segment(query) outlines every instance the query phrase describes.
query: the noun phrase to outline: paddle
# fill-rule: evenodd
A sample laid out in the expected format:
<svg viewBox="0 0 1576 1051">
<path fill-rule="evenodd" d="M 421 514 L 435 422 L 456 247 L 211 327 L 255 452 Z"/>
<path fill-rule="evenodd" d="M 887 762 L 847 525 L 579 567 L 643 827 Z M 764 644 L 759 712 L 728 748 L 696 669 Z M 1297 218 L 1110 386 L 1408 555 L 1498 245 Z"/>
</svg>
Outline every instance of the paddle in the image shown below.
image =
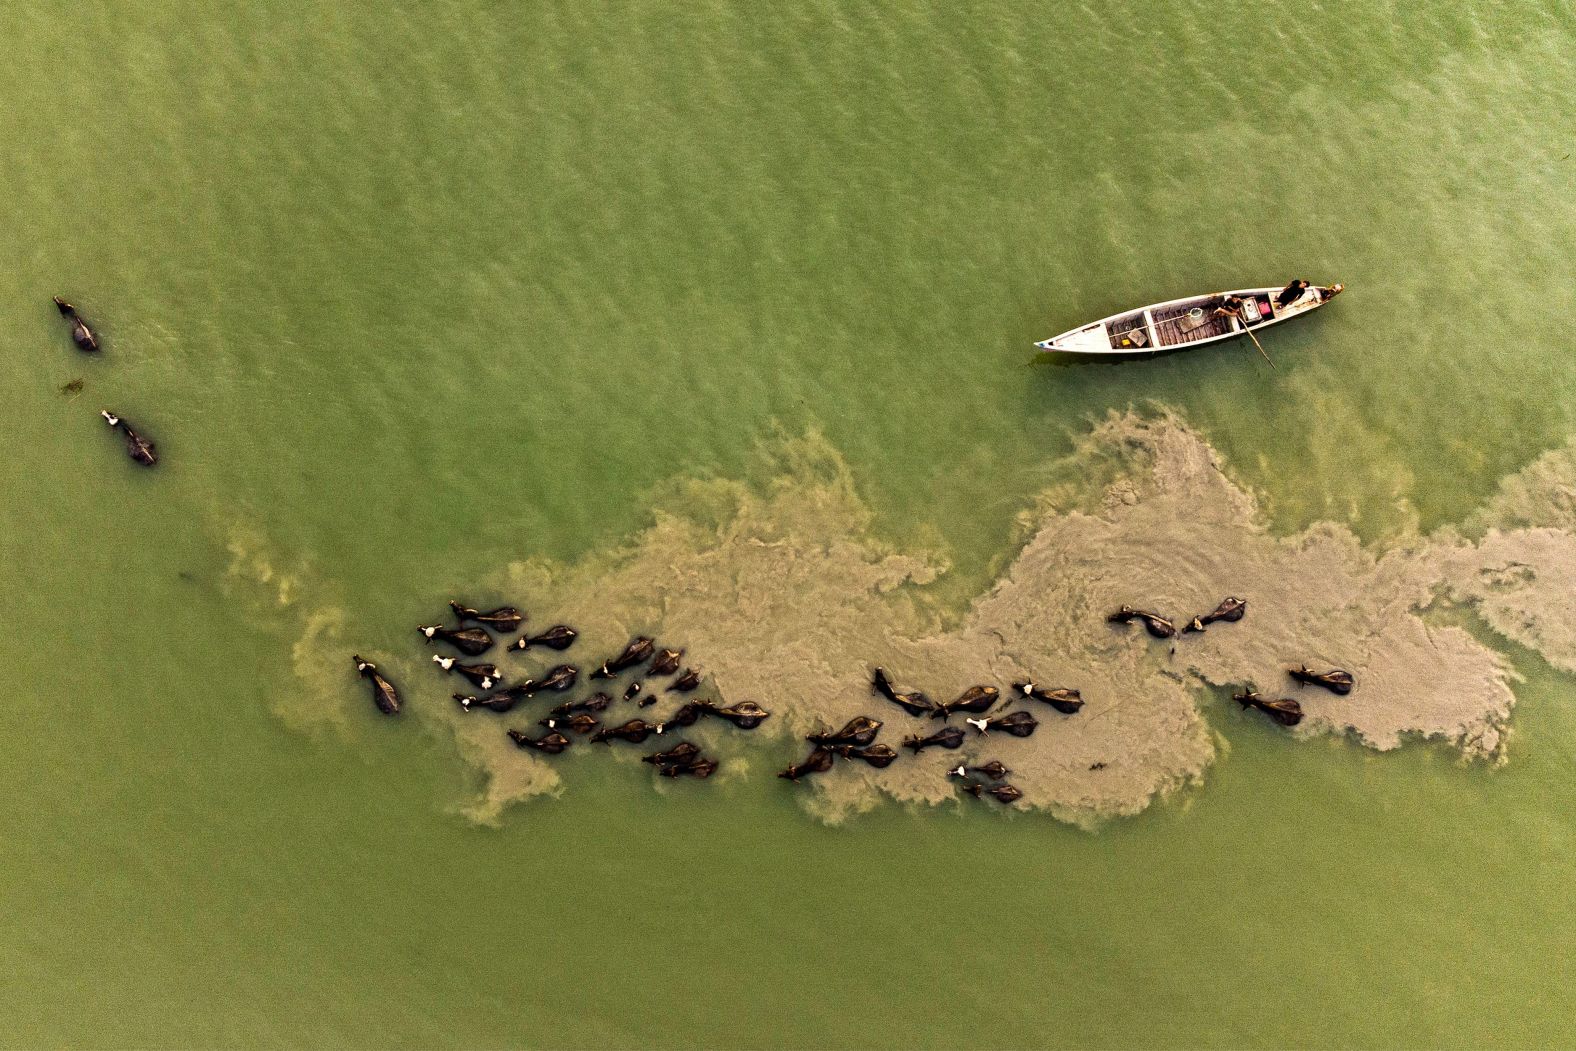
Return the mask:
<svg viewBox="0 0 1576 1051">
<path fill-rule="evenodd" d="M 1271 366 L 1272 370 L 1278 370 L 1261 345 L 1248 325 L 1245 312 L 1245 308 L 1238 307 L 1238 317 L 1243 323 L 1244 330 L 1249 336 L 1258 351 Z"/>
</svg>

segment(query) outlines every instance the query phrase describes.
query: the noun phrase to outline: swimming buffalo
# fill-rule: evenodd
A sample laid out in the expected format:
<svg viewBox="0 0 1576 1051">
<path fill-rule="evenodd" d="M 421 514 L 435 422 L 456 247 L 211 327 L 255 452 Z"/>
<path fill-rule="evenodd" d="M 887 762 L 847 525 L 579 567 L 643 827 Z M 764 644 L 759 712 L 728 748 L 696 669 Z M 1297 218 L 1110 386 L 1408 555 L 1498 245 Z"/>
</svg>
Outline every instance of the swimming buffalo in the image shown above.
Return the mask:
<svg viewBox="0 0 1576 1051">
<path fill-rule="evenodd" d="M 668 692 L 679 692 L 684 693 L 691 692 L 699 686 L 702 680 L 702 674 L 694 669 L 686 668 L 667 688 Z"/>
<path fill-rule="evenodd" d="M 663 726 L 693 726 L 703 715 L 714 714 L 719 710 L 712 702 L 705 700 L 689 702 L 683 705 L 668 719 L 664 721 Z"/>
<path fill-rule="evenodd" d="M 595 717 L 583 712 L 566 718 L 560 717 L 549 717 L 538 721 L 540 725 L 550 730 L 567 729 L 576 734 L 581 735 L 589 733 L 599 726 L 599 722 Z"/>
<path fill-rule="evenodd" d="M 574 687 L 578 677 L 578 667 L 565 664 L 553 667 L 540 680 L 528 679 L 517 688 L 522 690 L 525 696 L 530 696 L 542 690 L 551 690 L 557 692 L 564 692 Z"/>
<path fill-rule="evenodd" d="M 353 655 L 353 660 L 359 674 L 371 682 L 373 700 L 380 711 L 389 715 L 397 714 L 400 709 L 400 701 L 395 687 L 379 673 L 376 665 L 364 660 L 357 655 Z"/>
<path fill-rule="evenodd" d="M 1247 601 L 1233 597 L 1226 597 L 1212 613 L 1194 617 L 1183 630 L 1187 632 L 1203 632 L 1208 624 L 1219 622 L 1236 622 L 1244 618 Z"/>
<path fill-rule="evenodd" d="M 455 659 L 434 654 L 432 660 L 445 671 L 462 675 L 480 689 L 487 690 L 499 685 L 503 681 L 495 666 L 489 663 L 467 665 L 458 663 Z"/>
<path fill-rule="evenodd" d="M 1327 672 L 1315 673 L 1304 665 L 1294 669 L 1288 669 L 1288 673 L 1301 684 L 1313 684 L 1322 686 L 1339 695 L 1348 695 L 1352 689 L 1355 681 L 1351 673 L 1341 669 L 1333 669 Z"/>
<path fill-rule="evenodd" d="M 457 618 L 462 622 L 470 620 L 502 632 L 516 630 L 526 618 L 519 610 L 511 606 L 502 607 L 486 612 L 464 606 L 451 600 L 449 604 Z"/>
<path fill-rule="evenodd" d="M 120 429 L 123 433 L 128 454 L 135 462 L 145 466 L 155 466 L 158 460 L 155 444 L 139 434 L 122 418 L 106 410 L 101 410 L 101 415 L 112 429 Z"/>
<path fill-rule="evenodd" d="M 1234 698 L 1245 708 L 1257 708 L 1273 718 L 1283 726 L 1297 726 L 1303 718 L 1303 713 L 1297 701 L 1288 699 L 1267 700 L 1254 691 L 1249 690 L 1239 694 L 1234 694 Z"/>
<path fill-rule="evenodd" d="M 1171 621 L 1154 613 L 1135 609 L 1125 604 L 1107 618 L 1109 622 L 1126 624 L 1134 619 L 1141 620 L 1149 634 L 1156 638 L 1165 639 L 1174 637 L 1177 631 Z"/>
<path fill-rule="evenodd" d="M 452 694 L 453 698 L 466 711 L 476 708 L 484 708 L 497 713 L 504 713 L 510 711 L 522 700 L 526 699 L 530 694 L 519 685 L 497 691 L 482 698 L 472 695 Z"/>
<path fill-rule="evenodd" d="M 954 726 L 947 726 L 933 734 L 923 737 L 913 735 L 905 738 L 902 744 L 917 753 L 928 747 L 937 746 L 947 749 L 957 749 L 963 744 L 965 736 L 963 730 Z"/>
<path fill-rule="evenodd" d="M 707 758 L 701 758 L 690 764 L 661 766 L 657 769 L 660 776 L 671 778 L 686 776 L 702 779 L 708 779 L 718 768 L 717 761 Z"/>
<path fill-rule="evenodd" d="M 605 710 L 613 699 L 606 693 L 599 692 L 584 700 L 572 702 L 565 702 L 551 709 L 549 715 L 557 717 L 567 716 L 578 711 L 592 712 Z"/>
<path fill-rule="evenodd" d="M 921 716 L 935 713 L 936 705 L 920 692 L 898 692 L 892 685 L 883 668 L 877 667 L 873 671 L 871 691 L 902 707 L 910 716 Z"/>
<path fill-rule="evenodd" d="M 963 711 L 979 714 L 987 711 L 999 698 L 999 692 L 995 686 L 977 685 L 967 690 L 952 702 L 936 704 L 931 713 L 933 718 L 948 719 L 953 712 Z"/>
<path fill-rule="evenodd" d="M 742 701 L 734 705 L 720 708 L 707 703 L 699 708 L 701 714 L 710 714 L 726 720 L 741 729 L 753 729 L 759 726 L 761 722 L 770 717 L 770 713 L 753 701 Z"/>
<path fill-rule="evenodd" d="M 643 761 L 657 766 L 659 775 L 666 777 L 692 776 L 701 779 L 709 778 L 718 768 L 716 761 L 704 757 L 698 747 L 688 742 L 681 742 L 670 749 L 643 756 Z"/>
<path fill-rule="evenodd" d="M 84 352 L 97 352 L 100 348 L 95 335 L 71 304 L 57 296 L 52 297 L 59 313 L 68 319 L 72 338 L 76 346 Z"/>
<path fill-rule="evenodd" d="M 650 735 L 662 733 L 662 727 L 648 723 L 636 717 L 617 727 L 605 727 L 595 732 L 590 739 L 593 742 L 608 743 L 612 740 L 616 739 L 638 744 L 644 742 Z"/>
<path fill-rule="evenodd" d="M 518 748 L 535 750 L 549 754 L 559 754 L 572 745 L 572 741 L 556 732 L 551 732 L 537 739 L 533 739 L 521 731 L 512 729 L 507 731 L 507 735 L 515 744 Z"/>
<path fill-rule="evenodd" d="M 1014 786 L 1007 784 L 988 786 L 981 782 L 975 781 L 965 784 L 964 788 L 977 798 L 983 795 L 990 795 L 1000 803 L 1007 804 L 1014 802 L 1022 797 L 1022 792 Z"/>
<path fill-rule="evenodd" d="M 648 674 L 652 676 L 659 676 L 672 674 L 678 669 L 680 660 L 685 652 L 684 648 L 676 650 L 665 647 L 657 652 L 648 669 Z"/>
<path fill-rule="evenodd" d="M 1031 682 L 1014 684 L 1014 688 L 1018 690 L 1022 696 L 1046 703 L 1062 714 L 1076 714 L 1084 704 L 1079 690 L 1061 688 L 1047 689 Z"/>
<path fill-rule="evenodd" d="M 1025 711 L 1015 711 L 1004 716 L 987 719 L 970 718 L 965 721 L 983 735 L 991 730 L 999 730 L 1016 737 L 1025 738 L 1032 735 L 1037 728 L 1038 723 L 1031 714 Z"/>
<path fill-rule="evenodd" d="M 878 769 L 888 767 L 899 755 L 888 745 L 878 743 L 861 747 L 852 745 L 842 745 L 837 748 L 837 752 L 843 759 L 856 759 L 861 760 Z"/>
<path fill-rule="evenodd" d="M 699 747 L 688 741 L 680 741 L 667 750 L 655 752 L 642 757 L 642 761 L 650 764 L 662 766 L 667 765 L 679 765 L 694 762 L 701 758 L 701 751 Z"/>
<path fill-rule="evenodd" d="M 541 645 L 559 651 L 567 649 L 577 637 L 577 632 L 571 627 L 562 624 L 551 627 L 539 635 L 521 637 L 509 645 L 508 649 L 512 651 L 524 651 L 535 645 Z"/>
<path fill-rule="evenodd" d="M 791 765 L 777 775 L 796 783 L 804 776 L 815 773 L 823 773 L 831 769 L 834 761 L 834 753 L 829 749 L 822 747 L 816 747 L 803 762 Z"/>
<path fill-rule="evenodd" d="M 418 626 L 418 630 L 426 639 L 444 642 L 455 647 L 462 653 L 473 656 L 483 653 L 493 645 L 494 640 L 485 630 L 475 627 L 451 629 L 438 625 Z"/>
<path fill-rule="evenodd" d="M 606 661 L 598 668 L 590 673 L 590 678 L 610 678 L 631 667 L 638 665 L 651 656 L 654 648 L 653 640 L 642 635 L 634 639 L 616 656 Z"/>
<path fill-rule="evenodd" d="M 856 716 L 835 733 L 824 732 L 808 735 L 806 739 L 815 744 L 833 747 L 845 745 L 854 746 L 865 746 L 873 742 L 882 725 L 880 721 L 874 720 L 864 716 Z"/>
</svg>

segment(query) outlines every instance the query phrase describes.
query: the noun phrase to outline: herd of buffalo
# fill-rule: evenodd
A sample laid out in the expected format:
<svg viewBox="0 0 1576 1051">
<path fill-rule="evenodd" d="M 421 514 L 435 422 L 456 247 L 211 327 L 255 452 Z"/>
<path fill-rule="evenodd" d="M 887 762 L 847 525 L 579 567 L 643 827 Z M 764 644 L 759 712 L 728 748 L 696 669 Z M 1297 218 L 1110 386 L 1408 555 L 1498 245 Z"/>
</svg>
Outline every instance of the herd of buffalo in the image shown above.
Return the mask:
<svg viewBox="0 0 1576 1051">
<path fill-rule="evenodd" d="M 556 756 L 581 737 L 592 743 L 640 743 L 715 716 L 745 731 L 759 726 L 771 714 L 750 700 L 723 707 L 714 701 L 687 697 L 702 685 L 703 674 L 683 663 L 684 649 L 658 648 L 650 637 L 636 636 L 617 654 L 602 661 L 586 677 L 594 691 L 587 698 L 566 700 L 548 709 L 538 723 L 541 733 L 509 727 L 504 733 L 519 748 Z M 973 685 L 949 702 L 934 701 L 921 692 L 899 690 L 882 667 L 873 668 L 870 692 L 901 708 L 910 717 L 937 719 L 944 724 L 933 733 L 905 735 L 900 745 L 915 754 L 933 747 L 956 751 L 968 740 L 997 732 L 1024 738 L 1036 732 L 1040 721 L 1027 709 L 1004 710 L 1021 701 L 1037 701 L 1065 716 L 1076 715 L 1085 704 L 1078 689 L 1048 687 L 1029 681 L 1012 684 L 1013 695 L 997 709 L 1001 691 L 992 685 Z M 561 662 L 540 675 L 510 685 L 493 663 L 464 663 L 458 657 L 436 654 L 431 658 L 443 673 L 459 675 L 482 693 L 453 694 L 462 710 L 506 713 L 541 693 L 568 694 L 580 681 L 580 667 Z M 837 760 L 858 760 L 880 770 L 900 759 L 900 752 L 877 740 L 883 722 L 861 714 L 838 729 L 809 734 L 810 753 L 778 774 L 791 782 L 831 770 Z M 519 631 L 527 617 L 512 605 L 485 611 L 450 602 L 456 626 L 424 625 L 417 629 L 427 641 L 447 645 L 465 657 L 478 657 L 499 643 L 495 635 Z M 978 765 L 959 764 L 948 771 L 972 795 L 1010 804 L 1023 796 L 1006 778 L 1012 772 L 997 760 Z M 709 778 L 719 765 L 691 741 L 682 740 L 643 757 L 663 777 Z M 568 650 L 579 636 L 574 628 L 559 623 L 538 634 L 523 634 L 504 646 L 504 651 Z M 1259 709 L 1285 726 L 1296 726 L 1304 715 L 1295 699 L 1266 700 L 1251 688 L 1234 696 L 1244 706 Z M 387 715 L 400 711 L 398 691 L 373 663 L 354 655 L 356 670 L 371 683 L 374 703 Z M 1107 619 L 1122 625 L 1138 620 L 1153 637 L 1167 640 L 1179 634 L 1171 619 L 1124 605 Z M 1340 669 L 1320 673 L 1301 665 L 1288 673 L 1300 683 L 1321 685 L 1342 696 L 1352 690 L 1353 676 Z M 1192 618 L 1181 631 L 1202 633 L 1210 623 L 1240 621 L 1246 613 L 1246 601 L 1228 597 L 1213 612 Z M 659 703 L 666 694 L 678 694 L 675 708 L 665 718 L 650 720 L 636 715 L 614 726 L 608 712 L 621 703 L 643 710 Z M 948 721 L 960 712 L 973 735 Z M 621 692 L 613 682 L 628 675 Z"/>
<path fill-rule="evenodd" d="M 1233 696 L 1244 708 L 1256 708 L 1285 726 L 1297 726 L 1303 718 L 1302 708 L 1296 700 L 1286 698 L 1267 700 L 1250 687 Z M 1349 694 L 1354 684 L 1354 677 L 1343 669 L 1333 669 L 1327 672 L 1314 672 L 1304 664 L 1294 669 L 1288 669 L 1288 675 L 1301 684 L 1321 685 L 1339 696 Z M 1113 623 L 1126 624 L 1136 620 L 1142 623 L 1151 636 L 1161 639 L 1175 638 L 1178 633 L 1172 621 L 1158 614 L 1123 605 L 1107 619 Z M 1229 596 L 1212 612 L 1192 618 L 1182 629 L 1183 633 L 1203 632 L 1210 623 L 1240 621 L 1246 614 L 1246 601 Z"/>
<path fill-rule="evenodd" d="M 615 726 L 602 722 L 615 698 L 600 688 L 585 699 L 557 704 L 537 723 L 545 731 L 536 736 L 516 728 L 505 732 L 518 748 L 556 755 L 572 746 L 574 734 L 595 743 L 622 741 L 637 744 L 713 716 L 746 730 L 755 728 L 771 714 L 750 700 L 725 707 L 707 699 L 682 699 L 702 685 L 701 673 L 680 663 L 685 650 L 657 649 L 652 639 L 641 635 L 589 673 L 588 680 L 613 680 L 644 665 L 643 678 L 632 676 L 619 698 L 641 710 L 659 703 L 658 687 L 645 680 L 672 677 L 661 692 L 682 695 L 677 708 L 661 721 L 635 717 Z M 935 702 L 919 691 L 898 691 L 883 668 L 874 668 L 870 690 L 913 716 L 949 721 L 954 713 L 967 713 L 963 721 L 981 736 L 995 731 L 1018 737 L 1032 736 L 1040 723 L 1024 709 L 988 715 L 1001 698 L 997 686 L 974 685 L 950 702 Z M 538 677 L 510 685 L 492 663 L 462 663 L 455 657 L 434 654 L 432 659 L 443 672 L 460 675 L 483 694 L 454 694 L 461 709 L 505 713 L 541 692 L 566 693 L 576 687 L 581 673 L 574 664 L 559 664 Z M 876 740 L 883 722 L 861 714 L 838 730 L 807 735 L 813 750 L 778 775 L 791 781 L 830 770 L 837 759 L 861 761 L 881 769 L 899 759 L 899 752 Z M 451 602 L 457 626 L 427 625 L 418 629 L 427 640 L 447 644 L 466 657 L 479 656 L 497 644 L 493 634 L 518 631 L 526 616 L 510 606 L 484 612 Z M 997 760 L 978 766 L 959 765 L 948 772 L 976 797 L 988 795 L 1005 804 L 1021 798 L 1022 792 L 1004 779 L 1011 772 Z M 644 756 L 661 776 L 709 778 L 719 765 L 689 741 Z M 1023 682 L 1002 708 L 1024 699 L 1044 703 L 1062 715 L 1075 715 L 1084 704 L 1078 690 Z M 1295 726 L 1304 718 L 1299 702 L 1288 698 L 1266 699 L 1250 687 L 1233 697 L 1246 708 L 1256 708 L 1283 725 Z M 505 646 L 506 652 L 540 648 L 561 652 L 573 645 L 578 633 L 569 625 L 554 625 L 538 635 L 522 635 Z M 154 444 L 118 415 L 102 409 L 106 423 L 123 434 L 129 456 L 140 465 L 153 466 L 159 461 Z M 1169 640 L 1179 634 L 1172 620 L 1158 614 L 1124 605 L 1107 618 L 1118 625 L 1139 621 L 1152 637 Z M 958 726 L 944 725 L 932 734 L 908 734 L 900 744 L 915 754 L 932 747 L 959 750 L 970 735 Z M 372 683 L 374 703 L 387 715 L 400 711 L 398 691 L 373 664 L 355 656 L 356 669 Z M 52 302 L 67 321 L 73 343 L 84 353 L 99 353 L 99 339 L 72 304 L 56 296 Z M 1303 666 L 1288 671 L 1300 684 L 1318 684 L 1342 696 L 1352 691 L 1353 675 L 1339 668 L 1320 673 Z M 1210 623 L 1240 621 L 1246 613 L 1246 600 L 1228 597 L 1212 612 L 1190 618 L 1181 632 L 1203 632 Z M 81 380 L 68 384 L 66 390 L 81 390 Z"/>
</svg>

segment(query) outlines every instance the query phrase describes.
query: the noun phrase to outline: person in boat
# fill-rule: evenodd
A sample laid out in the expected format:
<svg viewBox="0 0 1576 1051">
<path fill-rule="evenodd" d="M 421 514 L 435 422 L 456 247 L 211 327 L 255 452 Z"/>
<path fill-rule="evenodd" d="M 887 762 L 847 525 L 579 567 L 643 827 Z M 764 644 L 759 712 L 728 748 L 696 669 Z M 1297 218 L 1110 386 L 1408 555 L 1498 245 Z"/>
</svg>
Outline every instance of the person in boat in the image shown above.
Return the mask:
<svg viewBox="0 0 1576 1051">
<path fill-rule="evenodd" d="M 1225 296 L 1220 306 L 1216 307 L 1212 316 L 1239 316 L 1243 313 L 1244 301 L 1234 294 Z"/>
<path fill-rule="evenodd" d="M 1309 282 L 1303 279 L 1296 279 L 1289 283 L 1277 296 L 1275 302 L 1277 307 L 1282 308 L 1288 307 L 1303 297 L 1308 291 L 1310 287 Z"/>
<path fill-rule="evenodd" d="M 1330 286 L 1315 287 L 1314 291 L 1321 302 L 1326 302 L 1334 297 L 1344 291 L 1344 284 L 1338 282 Z"/>
</svg>

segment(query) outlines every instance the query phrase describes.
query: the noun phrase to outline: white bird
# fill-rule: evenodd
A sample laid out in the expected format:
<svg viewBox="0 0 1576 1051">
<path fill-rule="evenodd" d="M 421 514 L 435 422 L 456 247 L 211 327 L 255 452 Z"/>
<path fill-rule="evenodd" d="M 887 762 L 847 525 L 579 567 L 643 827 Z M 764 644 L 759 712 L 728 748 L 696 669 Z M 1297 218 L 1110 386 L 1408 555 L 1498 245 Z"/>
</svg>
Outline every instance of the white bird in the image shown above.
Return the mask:
<svg viewBox="0 0 1576 1051">
<path fill-rule="evenodd" d="M 455 662 L 454 658 L 446 657 L 434 654 L 432 659 L 435 663 L 439 664 L 442 669 L 446 671 L 450 671 Z"/>
<path fill-rule="evenodd" d="M 950 775 L 962 778 L 966 776 L 965 766 L 961 765 L 949 771 Z"/>
<path fill-rule="evenodd" d="M 983 734 L 987 732 L 988 721 L 984 719 L 965 718 L 965 722 L 974 727 L 979 733 Z"/>
</svg>

